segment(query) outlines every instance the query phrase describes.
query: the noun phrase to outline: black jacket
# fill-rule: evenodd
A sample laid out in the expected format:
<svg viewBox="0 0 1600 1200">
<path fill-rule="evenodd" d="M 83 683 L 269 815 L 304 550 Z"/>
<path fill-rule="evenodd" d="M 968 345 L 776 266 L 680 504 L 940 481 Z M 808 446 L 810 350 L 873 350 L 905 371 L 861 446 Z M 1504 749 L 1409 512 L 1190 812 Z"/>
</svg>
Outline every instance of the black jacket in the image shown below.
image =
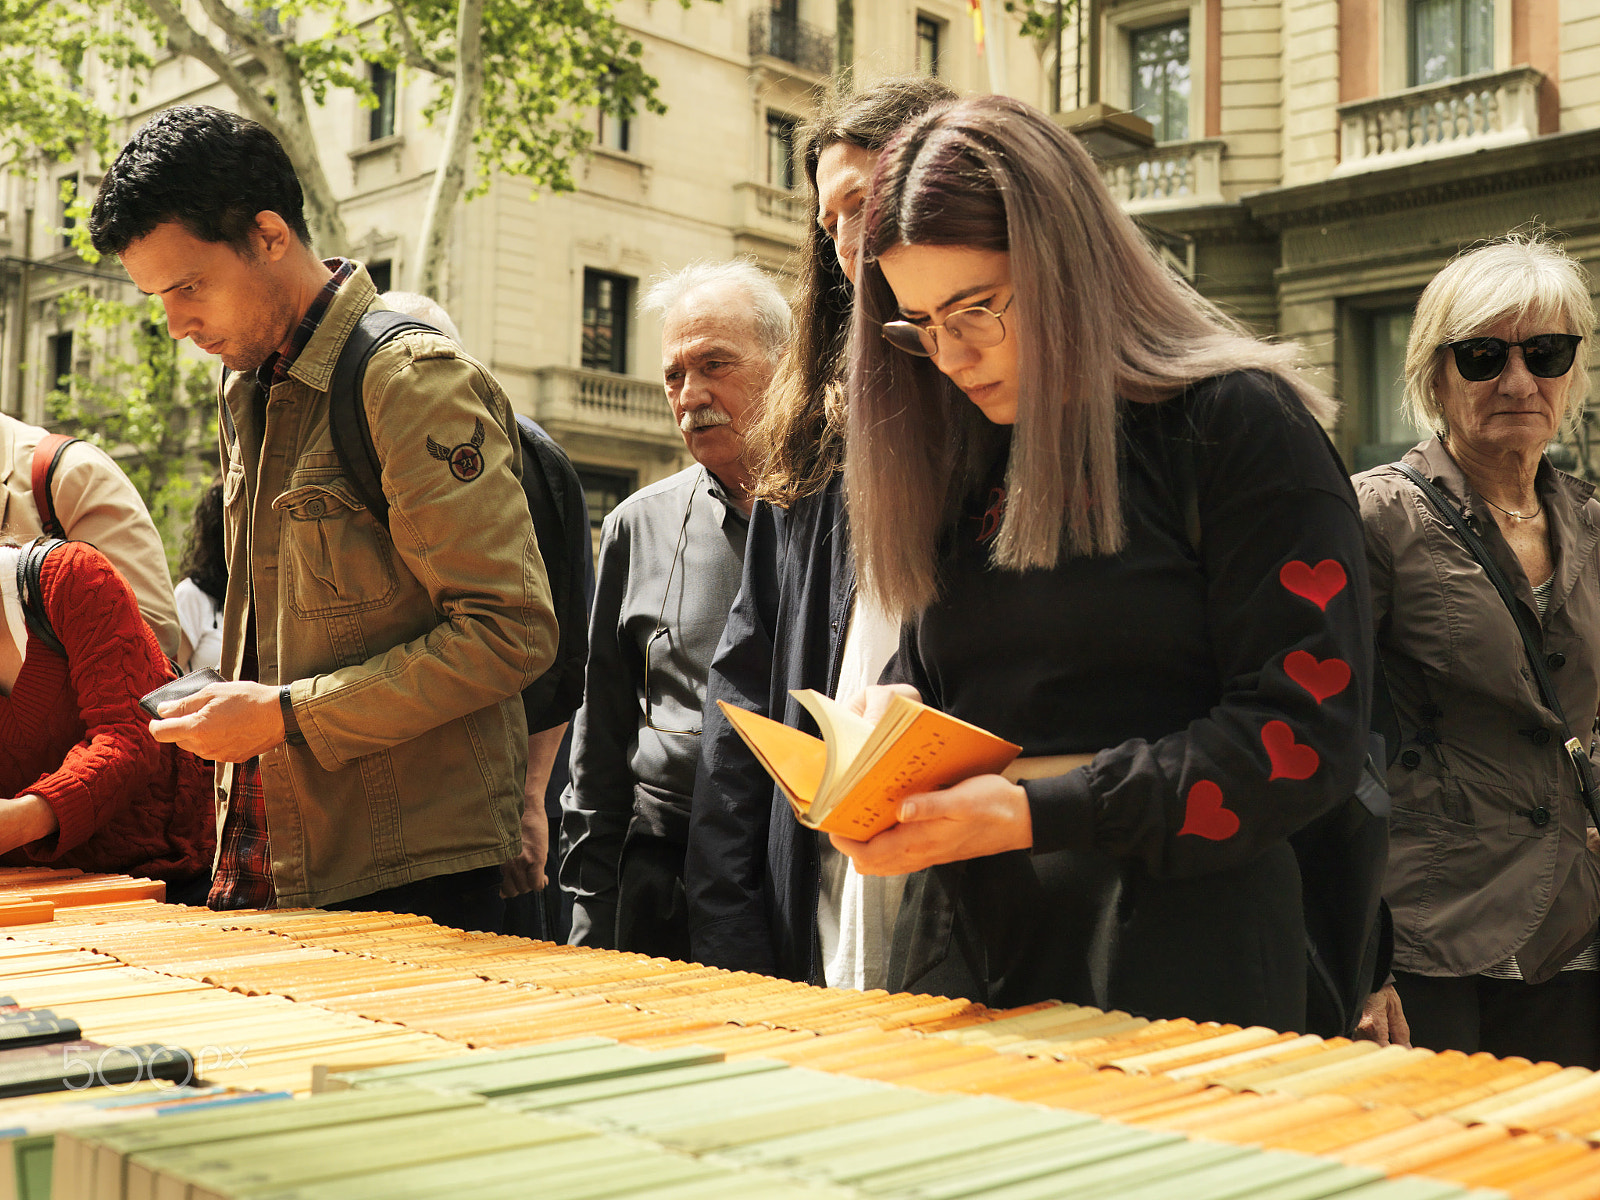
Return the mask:
<svg viewBox="0 0 1600 1200">
<path fill-rule="evenodd" d="M 787 512 L 758 501 L 751 514 L 741 585 L 708 677 L 701 757 L 695 784 L 685 873 L 694 959 L 707 964 L 821 983 L 815 931 L 819 876 L 817 834 L 797 824 L 786 800 L 716 706 L 719 699 L 817 735 L 813 719 L 787 694 L 790 688 L 813 688 L 832 695 L 855 592 L 855 576 L 844 509 L 842 478 L 836 475 L 821 493 L 797 502 Z"/>
<path fill-rule="evenodd" d="M 938 866 L 909 878 L 889 963 L 891 986 L 1011 1005 L 1052 998 L 1162 1015 L 1300 1029 L 1305 1019 L 1305 936 L 1297 865 L 1287 837 L 1352 792 L 1366 748 L 1371 650 L 1364 541 L 1353 492 L 1323 433 L 1296 400 L 1281 400 L 1260 376 L 1239 374 L 1204 383 L 1176 402 L 1125 407 L 1121 435 L 1123 504 L 1129 544 L 1116 556 L 1063 558 L 1051 571 L 1001 572 L 988 565 L 991 517 L 1003 511 L 1003 459 L 951 536 L 941 567 L 942 596 L 907 627 L 885 678 L 915 684 L 927 703 L 1021 743 L 1027 756 L 1099 751 L 1092 766 L 1028 784 L 1035 849 Z M 719 715 L 708 714 L 691 831 L 689 878 L 695 956 L 704 962 L 815 981 L 816 845 Z M 787 687 L 831 688 L 854 587 L 838 484 L 814 503 L 753 518 L 743 586 L 714 664 L 710 693 L 811 731 Z M 1186 530 L 1186 490 L 1198 504 L 1199 550 Z"/>
<path fill-rule="evenodd" d="M 925 702 L 1022 745 L 1026 756 L 1095 753 L 1089 766 L 1027 783 L 1034 849 L 934 867 L 909 888 L 896 939 L 900 985 L 1009 1005 L 1056 997 L 1160 1016 L 1301 1029 L 1305 1020 L 1305 942 L 1300 877 L 1289 836 L 1351 795 L 1366 752 L 1372 653 L 1364 539 L 1352 489 L 1320 428 L 1295 398 L 1281 397 L 1263 376 L 1241 372 L 1208 381 L 1167 403 L 1124 405 L 1119 436 L 1126 544 L 1115 556 L 1064 555 L 1053 568 L 1019 572 L 994 569 L 989 560 L 995 512 L 1003 512 L 1005 455 L 954 529 L 941 565 L 941 595 L 904 632 L 900 654 L 885 675 L 917 686 Z M 1186 493 L 1198 508 L 1199 539 L 1186 531 Z"/>
</svg>

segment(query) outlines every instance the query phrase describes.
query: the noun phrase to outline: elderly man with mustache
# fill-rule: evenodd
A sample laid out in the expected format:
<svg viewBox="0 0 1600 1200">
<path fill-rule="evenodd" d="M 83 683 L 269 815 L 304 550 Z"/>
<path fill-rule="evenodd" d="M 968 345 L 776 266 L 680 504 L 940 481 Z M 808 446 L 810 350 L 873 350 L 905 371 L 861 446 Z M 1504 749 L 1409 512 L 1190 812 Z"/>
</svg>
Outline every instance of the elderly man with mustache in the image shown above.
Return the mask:
<svg viewBox="0 0 1600 1200">
<path fill-rule="evenodd" d="M 583 705 L 574 719 L 571 784 L 563 798 L 561 885 L 575 894 L 570 942 L 682 959 L 690 954 L 683 870 L 708 668 L 739 585 L 750 502 L 744 436 L 790 338 L 791 318 L 787 303 L 772 281 L 750 262 L 698 263 L 656 280 L 641 302 L 641 311 L 661 314 L 663 375 L 668 403 L 696 464 L 631 496 L 607 517 L 603 526 Z"/>
</svg>

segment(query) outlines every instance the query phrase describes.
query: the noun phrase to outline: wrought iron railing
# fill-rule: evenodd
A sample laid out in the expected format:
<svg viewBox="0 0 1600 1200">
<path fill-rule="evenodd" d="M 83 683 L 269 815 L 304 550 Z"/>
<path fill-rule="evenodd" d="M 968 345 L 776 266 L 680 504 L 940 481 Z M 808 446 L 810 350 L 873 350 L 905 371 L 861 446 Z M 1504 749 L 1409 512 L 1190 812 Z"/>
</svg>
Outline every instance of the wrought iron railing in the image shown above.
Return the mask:
<svg viewBox="0 0 1600 1200">
<path fill-rule="evenodd" d="M 826 76 L 832 73 L 834 62 L 834 40 L 833 36 L 784 12 L 759 5 L 750 15 L 749 30 L 749 51 L 752 57 L 769 56 L 792 64 L 814 74 Z"/>
</svg>

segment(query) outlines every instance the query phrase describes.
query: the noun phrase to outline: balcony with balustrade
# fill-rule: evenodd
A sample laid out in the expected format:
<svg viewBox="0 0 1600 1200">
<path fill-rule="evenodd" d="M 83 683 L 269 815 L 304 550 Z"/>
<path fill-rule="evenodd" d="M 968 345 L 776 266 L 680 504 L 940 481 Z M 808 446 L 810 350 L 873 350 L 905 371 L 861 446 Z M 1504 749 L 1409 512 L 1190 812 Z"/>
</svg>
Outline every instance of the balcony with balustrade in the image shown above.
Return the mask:
<svg viewBox="0 0 1600 1200">
<path fill-rule="evenodd" d="M 1220 138 L 1189 141 L 1169 142 L 1098 160 L 1101 174 L 1113 196 L 1127 212 L 1142 214 L 1170 209 L 1223 203 L 1221 184 L 1221 161 L 1224 143 Z"/>
<path fill-rule="evenodd" d="M 1538 94 L 1544 75 L 1530 66 L 1519 66 L 1503 71 L 1485 72 L 1339 106 L 1341 133 L 1341 161 L 1333 175 L 1342 176 L 1530 141 L 1539 135 Z"/>
<path fill-rule="evenodd" d="M 575 430 L 618 434 L 680 450 L 682 446 L 661 383 L 600 371 L 549 365 L 532 371 L 533 405 L 530 415 L 553 432 Z"/>
<path fill-rule="evenodd" d="M 833 71 L 835 52 L 834 35 L 784 12 L 760 4 L 750 13 L 748 51 L 758 67 L 791 75 L 798 72 L 816 82 L 826 79 Z"/>
<path fill-rule="evenodd" d="M 741 182 L 734 186 L 734 216 L 733 229 L 736 253 L 751 254 L 769 265 L 780 266 L 804 240 L 808 223 L 813 217 L 805 192 L 785 190 L 754 182 Z"/>
</svg>

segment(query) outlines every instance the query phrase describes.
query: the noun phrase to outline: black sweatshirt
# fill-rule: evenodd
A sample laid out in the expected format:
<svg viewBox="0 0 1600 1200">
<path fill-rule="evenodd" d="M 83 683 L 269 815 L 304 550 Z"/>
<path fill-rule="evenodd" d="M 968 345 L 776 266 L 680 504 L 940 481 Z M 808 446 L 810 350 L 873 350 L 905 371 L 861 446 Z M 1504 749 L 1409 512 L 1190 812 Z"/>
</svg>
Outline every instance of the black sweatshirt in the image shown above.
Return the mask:
<svg viewBox="0 0 1600 1200">
<path fill-rule="evenodd" d="M 1098 752 L 1090 767 L 1028 783 L 1035 849 L 932 869 L 910 887 L 897 946 L 897 983 L 1010 1004 L 1045 998 L 1080 999 L 1155 1015 L 1300 1027 L 1304 1004 L 1304 940 L 1298 874 L 1286 837 L 1353 791 L 1366 748 L 1372 644 L 1363 534 L 1353 490 L 1323 431 L 1286 388 L 1242 372 L 1206 382 L 1170 403 L 1124 405 L 1120 433 L 1125 549 L 1115 556 L 1064 557 L 1054 569 L 1019 573 L 990 566 L 991 537 L 1004 506 L 1004 456 L 954 529 L 942 562 L 941 597 L 907 629 L 888 677 L 914 684 L 928 703 L 1021 744 L 1028 756 Z"/>
</svg>

